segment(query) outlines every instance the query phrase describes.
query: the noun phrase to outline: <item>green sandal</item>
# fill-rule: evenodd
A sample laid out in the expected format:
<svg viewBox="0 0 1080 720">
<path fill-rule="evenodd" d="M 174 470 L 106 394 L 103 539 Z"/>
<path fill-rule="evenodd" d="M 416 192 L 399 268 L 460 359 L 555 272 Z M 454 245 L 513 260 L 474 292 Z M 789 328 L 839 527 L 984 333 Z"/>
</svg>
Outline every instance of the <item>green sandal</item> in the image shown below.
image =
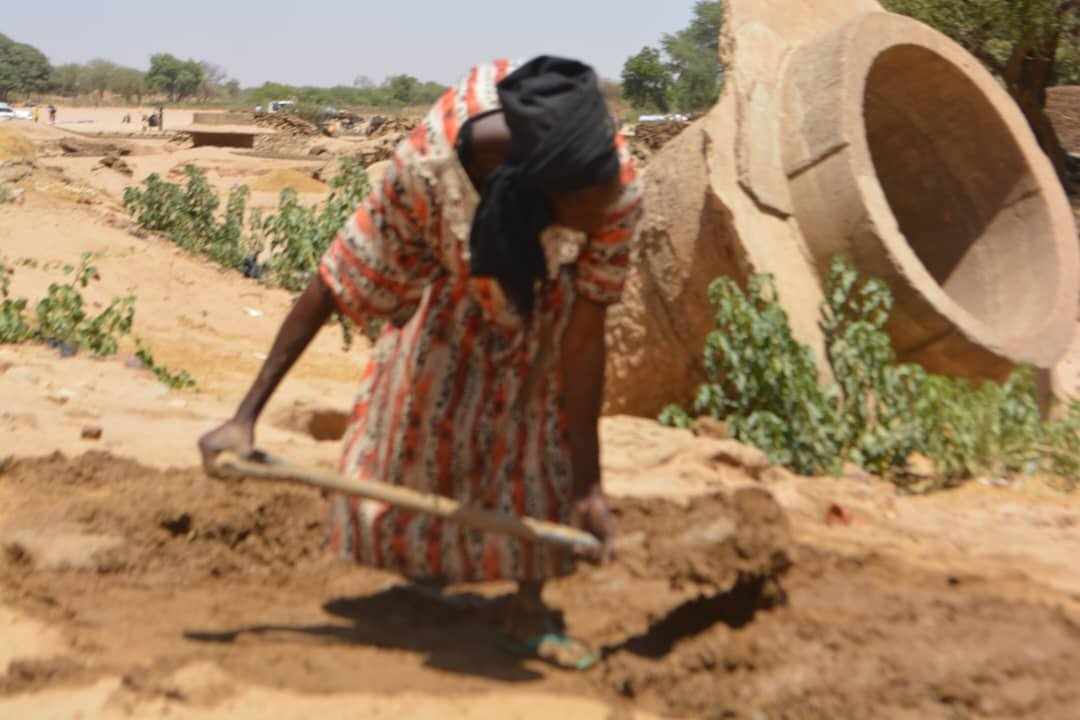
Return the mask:
<svg viewBox="0 0 1080 720">
<path fill-rule="evenodd" d="M 549 632 L 524 640 L 519 640 L 503 633 L 499 635 L 499 646 L 505 651 L 517 657 L 541 660 L 561 669 L 585 671 L 596 665 L 600 658 L 583 643 L 559 632 Z"/>
</svg>

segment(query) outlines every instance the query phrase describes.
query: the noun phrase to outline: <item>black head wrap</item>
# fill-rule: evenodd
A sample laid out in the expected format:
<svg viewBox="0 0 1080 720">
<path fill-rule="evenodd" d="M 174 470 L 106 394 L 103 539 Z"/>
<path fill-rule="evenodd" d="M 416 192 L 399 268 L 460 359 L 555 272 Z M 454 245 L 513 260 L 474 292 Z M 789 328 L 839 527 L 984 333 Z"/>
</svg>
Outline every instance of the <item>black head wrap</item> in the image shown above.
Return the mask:
<svg viewBox="0 0 1080 720">
<path fill-rule="evenodd" d="M 498 94 L 511 137 L 509 158 L 488 179 L 471 229 L 471 273 L 477 277 L 495 277 L 508 298 L 523 316 L 532 314 L 535 282 L 546 277 L 546 262 L 539 235 L 552 222 L 545 192 L 571 192 L 610 181 L 619 171 L 619 160 L 614 144 L 614 126 L 603 99 L 594 70 L 580 62 L 542 55 L 519 68 L 498 84 Z"/>
</svg>

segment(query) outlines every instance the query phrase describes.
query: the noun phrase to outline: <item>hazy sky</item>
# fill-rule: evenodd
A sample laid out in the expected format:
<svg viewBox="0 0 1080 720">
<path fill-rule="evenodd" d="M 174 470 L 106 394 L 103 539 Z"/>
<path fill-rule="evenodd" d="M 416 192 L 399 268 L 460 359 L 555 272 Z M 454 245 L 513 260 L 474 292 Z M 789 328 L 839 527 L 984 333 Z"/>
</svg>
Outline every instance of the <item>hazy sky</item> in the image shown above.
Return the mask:
<svg viewBox="0 0 1080 720">
<path fill-rule="evenodd" d="M 603 77 L 618 78 L 623 61 L 646 44 L 655 44 L 662 33 L 680 29 L 688 22 L 693 0 L 543 0 L 539 2 L 410 0 L 291 2 L 280 0 L 189 0 L 169 2 L 122 0 L 0 0 L 0 33 L 40 48 L 54 64 L 82 62 L 98 57 L 145 70 L 150 54 L 160 51 L 216 62 L 247 86 L 271 80 L 294 84 L 330 85 L 350 84 L 357 75 L 364 74 L 379 82 L 389 73 L 409 73 L 427 81 L 452 82 L 477 62 L 497 57 L 526 58 L 546 52 L 578 58 L 594 65 Z"/>
</svg>

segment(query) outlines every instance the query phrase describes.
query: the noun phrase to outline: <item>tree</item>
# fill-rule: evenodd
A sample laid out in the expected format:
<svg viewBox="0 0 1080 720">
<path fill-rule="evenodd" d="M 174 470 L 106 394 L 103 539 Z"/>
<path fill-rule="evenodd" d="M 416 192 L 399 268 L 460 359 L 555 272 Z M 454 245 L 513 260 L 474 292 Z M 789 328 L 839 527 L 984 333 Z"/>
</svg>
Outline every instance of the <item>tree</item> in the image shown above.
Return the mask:
<svg viewBox="0 0 1080 720">
<path fill-rule="evenodd" d="M 45 55 L 32 46 L 16 42 L 0 33 L 0 100 L 6 100 L 11 92 L 26 93 L 42 91 L 48 88 L 51 73 L 51 67 Z"/>
<path fill-rule="evenodd" d="M 625 62 L 622 73 L 622 83 L 623 97 L 634 107 L 653 108 L 666 114 L 670 108 L 669 93 L 673 84 L 673 77 L 670 67 L 663 61 L 660 51 L 652 47 L 646 47 Z"/>
<path fill-rule="evenodd" d="M 918 0 L 883 0 L 888 9 L 911 16 L 934 27 L 960 44 L 999 77 L 1024 114 L 1040 145 L 1050 158 L 1062 181 L 1066 184 L 1065 155 L 1056 132 L 1045 112 L 1047 88 L 1062 81 L 1080 82 L 1080 0 Z"/>
<path fill-rule="evenodd" d="M 95 59 L 90 61 L 84 66 L 81 77 L 83 90 L 97 93 L 99 102 L 103 98 L 106 91 L 113 89 L 115 72 L 120 68 L 112 62 L 102 59 Z"/>
<path fill-rule="evenodd" d="M 685 29 L 673 34 L 665 34 L 662 39 L 662 45 L 669 60 L 669 67 L 675 79 L 672 88 L 671 93 L 675 106 L 685 112 L 705 110 L 715 104 L 720 94 L 723 72 L 719 57 L 719 38 L 724 18 L 723 3 L 719 1 L 698 0 L 694 6 L 691 22 Z"/>
<path fill-rule="evenodd" d="M 83 66 L 76 63 L 70 63 L 54 67 L 50 79 L 50 87 L 61 95 L 71 97 L 78 95 L 83 89 Z"/>
<path fill-rule="evenodd" d="M 375 83 L 369 76 L 362 74 L 356 76 L 353 82 L 353 87 L 360 89 L 371 89 L 375 87 Z"/>
<path fill-rule="evenodd" d="M 240 97 L 241 93 L 241 86 L 239 80 L 235 79 L 230 79 L 225 84 L 224 88 L 227 95 L 230 99 L 236 99 Z"/>
<path fill-rule="evenodd" d="M 415 102 L 421 85 L 420 80 L 410 75 L 402 74 L 387 77 L 384 83 L 384 87 L 388 92 L 392 100 L 403 105 L 408 105 Z"/>
<path fill-rule="evenodd" d="M 146 91 L 145 73 L 135 68 L 121 67 L 115 67 L 110 86 L 111 91 L 122 96 L 128 103 L 133 99 L 142 104 L 142 98 Z"/>
<path fill-rule="evenodd" d="M 228 77 L 228 73 L 224 67 L 208 61 L 202 61 L 199 63 L 203 73 L 203 78 L 200 86 L 199 93 L 203 99 L 208 99 L 225 91 L 225 87 Z"/>
<path fill-rule="evenodd" d="M 183 61 L 170 54 L 160 53 L 151 56 L 150 69 L 146 76 L 147 84 L 151 87 L 167 94 L 171 102 L 176 102 L 196 94 L 201 86 L 204 76 L 204 70 L 198 62 L 193 60 Z"/>
</svg>

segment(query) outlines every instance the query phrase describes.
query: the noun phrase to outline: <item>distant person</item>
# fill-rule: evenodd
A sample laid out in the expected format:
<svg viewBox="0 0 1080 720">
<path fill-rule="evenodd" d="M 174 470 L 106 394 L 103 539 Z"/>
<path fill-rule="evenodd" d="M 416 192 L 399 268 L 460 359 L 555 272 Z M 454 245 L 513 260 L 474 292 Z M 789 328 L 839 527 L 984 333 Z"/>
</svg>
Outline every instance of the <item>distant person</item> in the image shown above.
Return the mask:
<svg viewBox="0 0 1080 720">
<path fill-rule="evenodd" d="M 55 125 L 57 113 L 57 109 L 54 105 L 50 104 L 48 107 L 49 119 L 50 125 Z"/>
<path fill-rule="evenodd" d="M 33 112 L 33 119 L 35 124 L 39 123 L 40 117 L 40 106 L 35 105 Z"/>
<path fill-rule="evenodd" d="M 158 109 L 158 128 L 159 132 L 163 132 L 164 128 L 164 108 L 162 104 Z"/>
<path fill-rule="evenodd" d="M 340 461 L 341 473 L 358 480 L 378 480 L 513 514 L 578 525 L 598 536 L 608 552 L 615 528 L 601 485 L 598 428 L 603 388 L 606 308 L 620 299 L 628 271 L 630 248 L 642 211 L 635 165 L 607 110 L 595 71 L 580 62 L 543 56 L 516 68 L 506 61 L 482 65 L 446 93 L 423 122 L 398 148 L 381 184 L 362 201 L 324 255 L 319 268 L 281 326 L 268 358 L 232 419 L 199 439 L 199 446 L 208 469 L 220 453 L 252 454 L 256 420 L 277 386 L 337 307 L 360 325 L 373 317 L 387 320 L 363 377 Z M 559 614 L 546 607 L 541 596 L 545 581 L 574 572 L 574 557 L 562 549 L 471 529 L 379 503 L 336 494 L 330 497 L 328 532 L 331 550 L 343 558 L 400 573 L 422 584 L 515 580 L 519 589 L 501 622 L 505 650 L 584 670 L 598 660 L 592 650 L 564 633 Z"/>
<path fill-rule="evenodd" d="M 141 117 L 141 132 L 145 134 L 148 130 L 148 122 L 149 122 L 147 114 L 142 112 Z"/>
</svg>

